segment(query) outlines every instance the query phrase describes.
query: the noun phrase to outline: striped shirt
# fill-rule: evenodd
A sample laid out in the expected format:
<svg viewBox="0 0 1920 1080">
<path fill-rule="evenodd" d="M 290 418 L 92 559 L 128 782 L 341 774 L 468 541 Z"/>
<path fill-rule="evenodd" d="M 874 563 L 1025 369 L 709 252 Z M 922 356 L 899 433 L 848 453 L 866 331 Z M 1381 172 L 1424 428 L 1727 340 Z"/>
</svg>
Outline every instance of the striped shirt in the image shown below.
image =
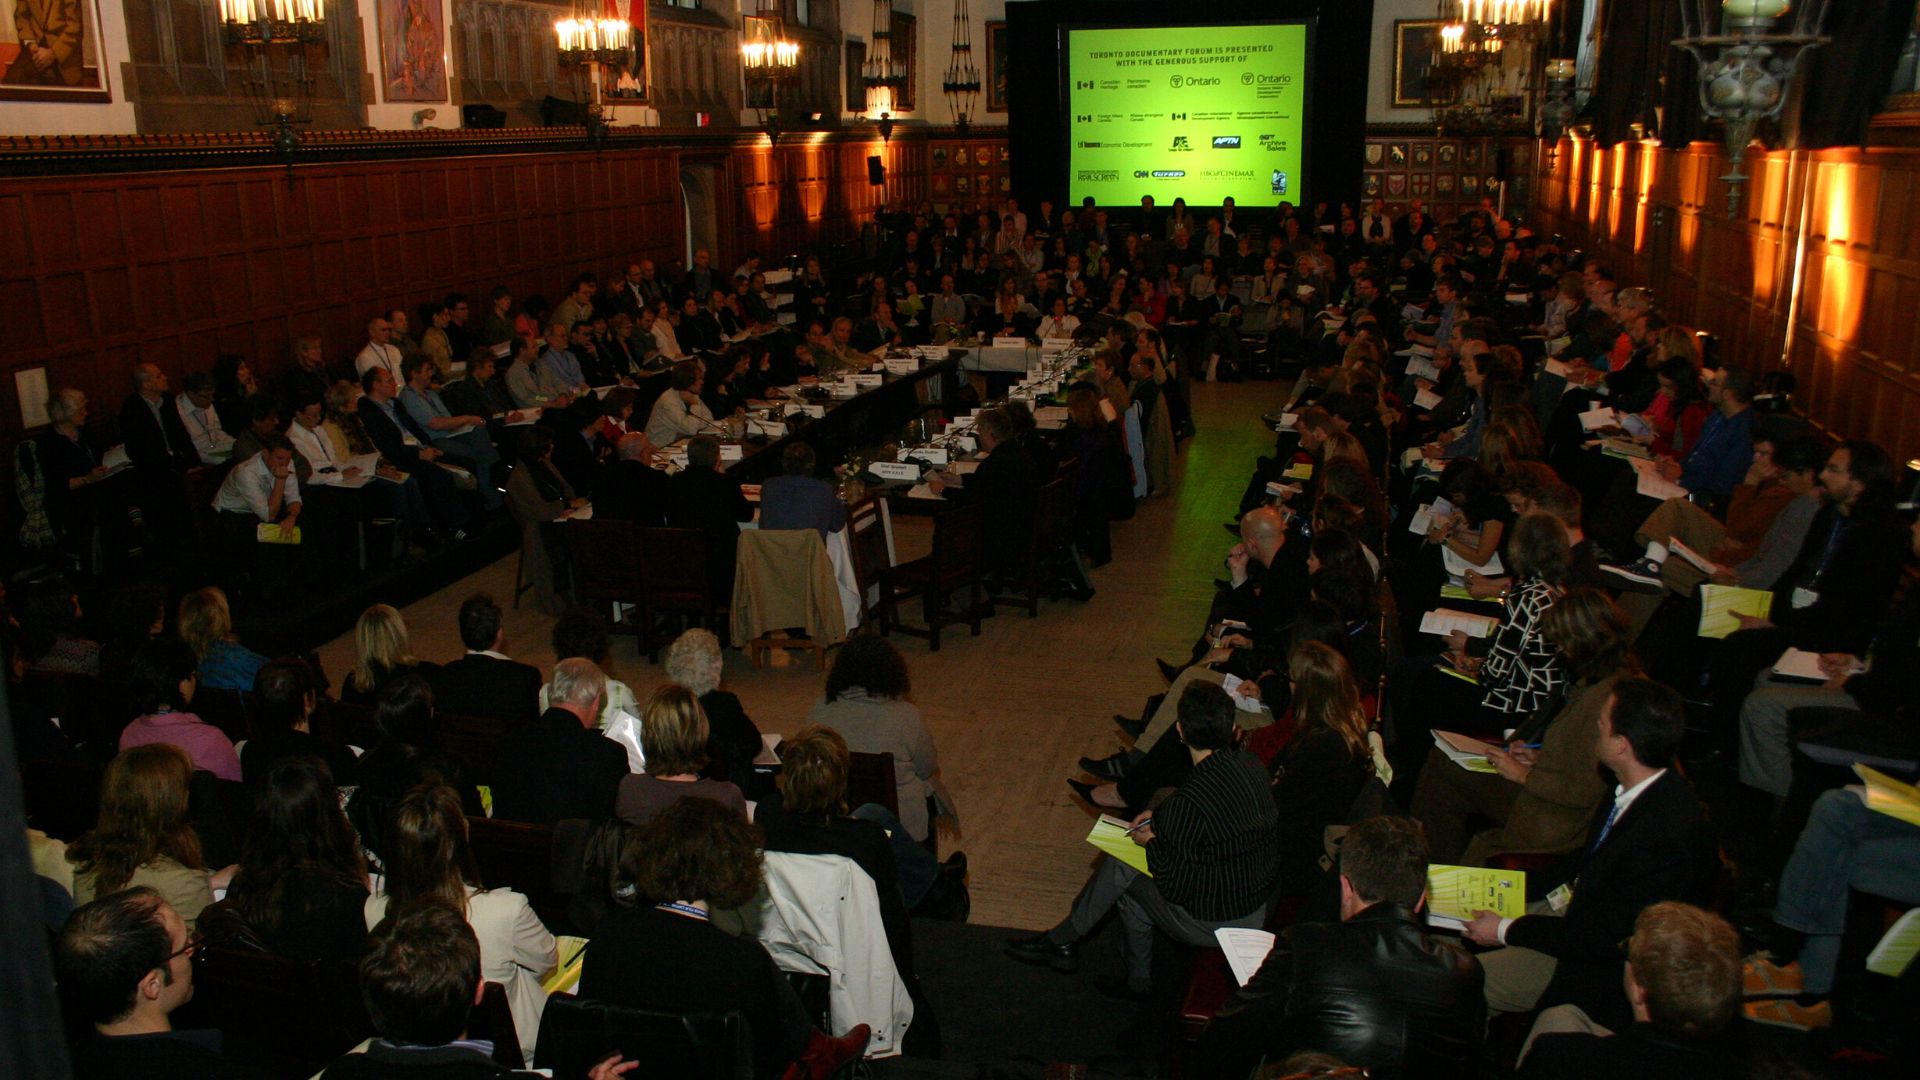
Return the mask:
<svg viewBox="0 0 1920 1080">
<path fill-rule="evenodd" d="M 1178 790 L 1153 812 L 1153 839 L 1146 847 L 1149 865 L 1161 894 L 1199 921 L 1214 922 L 1238 919 L 1266 905 L 1278 884 L 1278 819 L 1267 773 L 1257 757 L 1245 750 L 1218 750 L 1199 763 Z"/>
</svg>

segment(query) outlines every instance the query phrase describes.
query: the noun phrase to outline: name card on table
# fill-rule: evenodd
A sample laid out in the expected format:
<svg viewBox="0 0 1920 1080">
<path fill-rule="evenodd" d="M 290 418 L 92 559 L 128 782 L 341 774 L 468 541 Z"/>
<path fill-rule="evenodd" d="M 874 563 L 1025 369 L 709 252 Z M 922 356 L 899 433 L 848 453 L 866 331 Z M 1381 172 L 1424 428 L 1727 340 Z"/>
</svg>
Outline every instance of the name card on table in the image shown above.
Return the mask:
<svg viewBox="0 0 1920 1080">
<path fill-rule="evenodd" d="M 1048 339 L 1042 341 L 1039 348 L 1042 355 L 1052 355 L 1063 352 L 1072 346 L 1072 341 L 1061 339 Z"/>
<path fill-rule="evenodd" d="M 950 450 L 944 447 L 925 446 L 899 450 L 897 459 L 902 462 L 917 461 L 936 467 L 945 467 L 950 461 Z"/>
<path fill-rule="evenodd" d="M 825 406 L 818 404 L 788 404 L 785 415 L 789 416 L 798 415 L 805 415 L 811 418 L 818 419 L 825 416 Z"/>
<path fill-rule="evenodd" d="M 975 436 L 967 434 L 951 434 L 949 437 L 954 446 L 962 452 L 974 452 L 977 448 L 977 440 Z"/>
<path fill-rule="evenodd" d="M 780 421 L 754 418 L 749 418 L 747 422 L 748 431 L 772 438 L 779 438 L 784 436 L 788 430 L 786 424 Z"/>
<path fill-rule="evenodd" d="M 884 359 L 885 373 L 897 375 L 910 375 L 918 372 L 920 368 L 919 360 L 913 357 L 891 358 Z"/>
<path fill-rule="evenodd" d="M 873 462 L 868 467 L 870 474 L 884 480 L 913 482 L 920 478 L 921 468 L 918 464 L 911 462 Z"/>
<path fill-rule="evenodd" d="M 995 336 L 991 343 L 993 348 L 1004 348 L 1025 349 L 1029 343 L 1024 337 L 1011 337 Z"/>
<path fill-rule="evenodd" d="M 736 462 L 743 459 L 743 447 L 737 443 L 722 443 L 719 449 L 719 460 L 723 462 Z"/>
<path fill-rule="evenodd" d="M 881 373 L 864 373 L 862 374 L 855 374 L 848 377 L 849 382 L 856 388 L 865 389 L 878 387 L 883 384 L 884 377 Z"/>
</svg>

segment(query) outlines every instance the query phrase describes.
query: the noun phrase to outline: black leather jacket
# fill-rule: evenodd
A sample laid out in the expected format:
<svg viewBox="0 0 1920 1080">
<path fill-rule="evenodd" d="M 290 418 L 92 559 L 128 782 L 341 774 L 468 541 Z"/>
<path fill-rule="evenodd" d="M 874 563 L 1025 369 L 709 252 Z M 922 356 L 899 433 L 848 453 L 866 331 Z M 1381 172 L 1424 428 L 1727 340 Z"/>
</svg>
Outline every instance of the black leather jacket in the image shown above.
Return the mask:
<svg viewBox="0 0 1920 1080">
<path fill-rule="evenodd" d="M 1275 1061 L 1298 1049 L 1317 1049 L 1369 1070 L 1374 1079 L 1476 1077 L 1484 1020 L 1483 973 L 1478 962 L 1459 947 L 1425 936 L 1416 916 L 1397 904 L 1379 903 L 1341 923 L 1299 923 L 1284 932 L 1256 976 L 1221 1009 L 1200 1040 L 1196 1075 L 1212 1078 L 1243 1078 L 1263 1058 Z"/>
</svg>

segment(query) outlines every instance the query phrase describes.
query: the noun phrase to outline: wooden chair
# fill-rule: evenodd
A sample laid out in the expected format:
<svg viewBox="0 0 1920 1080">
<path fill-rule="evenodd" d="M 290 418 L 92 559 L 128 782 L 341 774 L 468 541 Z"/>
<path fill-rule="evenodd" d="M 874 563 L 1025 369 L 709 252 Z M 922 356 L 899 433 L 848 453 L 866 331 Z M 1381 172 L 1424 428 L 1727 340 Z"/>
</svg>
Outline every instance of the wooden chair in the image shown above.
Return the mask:
<svg viewBox="0 0 1920 1080">
<path fill-rule="evenodd" d="M 731 597 L 716 597 L 708 575 L 706 538 L 700 530 L 648 527 L 635 530 L 640 564 L 643 568 L 640 598 L 641 645 L 651 659 L 656 661 L 661 643 L 656 631 L 660 615 L 689 617 L 725 637 Z"/>
<path fill-rule="evenodd" d="M 862 624 L 871 624 L 878 618 L 881 610 L 882 576 L 893 565 L 886 537 L 886 521 L 883 515 L 883 504 L 878 496 L 869 496 L 849 507 L 845 527 L 860 595 Z"/>
<path fill-rule="evenodd" d="M 869 803 L 879 805 L 898 819 L 900 814 L 895 757 L 891 752 L 869 753 L 849 751 L 846 804 L 851 809 Z M 937 829 L 931 825 L 932 817 L 930 813 L 928 835 L 921 845 L 937 856 Z"/>
<path fill-rule="evenodd" d="M 1036 501 L 1029 547 L 1014 593 L 992 595 L 992 604 L 1026 608 L 1030 618 L 1037 617 L 1040 605 L 1040 595 L 1047 581 L 1049 560 L 1071 544 L 1071 497 L 1066 480 L 1056 479 L 1042 486 Z"/>
<path fill-rule="evenodd" d="M 568 523 L 567 529 L 575 576 L 577 599 L 584 605 L 639 605 L 643 590 L 641 561 L 632 523 L 624 521 L 576 520 Z M 641 628 L 634 619 L 615 621 L 615 628 L 641 633 Z"/>
<path fill-rule="evenodd" d="M 881 575 L 881 631 L 888 634 L 894 629 L 929 640 L 931 651 L 939 650 L 941 627 L 965 621 L 972 636 L 978 636 L 986 602 L 981 586 L 980 545 L 980 508 L 960 505 L 936 517 L 931 554 L 890 568 Z M 925 628 L 903 625 L 898 618 L 898 599 L 913 592 L 920 595 L 926 620 Z M 957 590 L 966 589 L 970 600 L 964 614 L 951 614 L 942 609 L 947 598 Z"/>
<path fill-rule="evenodd" d="M 488 887 L 507 887 L 527 897 L 530 904 L 550 927 L 565 920 L 564 914 L 569 898 L 556 889 L 554 867 L 554 826 L 479 817 L 468 817 L 468 840 L 483 881 Z"/>
<path fill-rule="evenodd" d="M 374 1032 L 361 1000 L 354 968 L 346 963 L 299 962 L 260 951 L 229 946 L 204 947 L 195 958 L 194 1000 L 175 1021 L 183 1027 L 215 1027 L 223 1033 L 226 1055 L 232 1059 L 282 1076 L 310 1076 Z"/>
<path fill-rule="evenodd" d="M 722 1013 L 680 1012 L 635 1008 L 579 999 L 570 993 L 551 995 L 542 1016 L 536 1062 L 555 1076 L 581 1077 L 612 1052 L 640 1062 L 639 1075 L 681 1078 L 685 1080 L 750 1080 L 755 1074 L 752 1034 L 747 1019 L 738 1009 Z"/>
<path fill-rule="evenodd" d="M 526 1065 L 512 1017 L 510 1003 L 505 987 L 497 982 L 484 982 L 481 1000 L 470 1014 L 467 1035 L 471 1039 L 491 1042 L 494 1048 L 493 1063 L 510 1070 L 524 1070 Z"/>
<path fill-rule="evenodd" d="M 464 760 L 476 778 L 484 778 L 491 767 L 497 745 L 506 733 L 507 724 L 501 719 L 442 712 L 436 715 L 438 741 L 441 749 Z"/>
</svg>

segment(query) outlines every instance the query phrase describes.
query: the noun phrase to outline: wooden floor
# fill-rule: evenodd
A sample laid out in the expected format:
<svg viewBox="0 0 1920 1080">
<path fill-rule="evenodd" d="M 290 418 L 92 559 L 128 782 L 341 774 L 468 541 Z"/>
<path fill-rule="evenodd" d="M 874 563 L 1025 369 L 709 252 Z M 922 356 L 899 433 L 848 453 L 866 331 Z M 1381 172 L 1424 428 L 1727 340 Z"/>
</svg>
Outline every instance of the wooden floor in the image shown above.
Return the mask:
<svg viewBox="0 0 1920 1080">
<path fill-rule="evenodd" d="M 968 852 L 975 924 L 1041 929 L 1057 923 L 1087 875 L 1094 853 L 1083 841 L 1092 817 L 1063 784 L 1081 755 L 1109 753 L 1119 745 L 1111 714 L 1138 712 L 1144 697 L 1164 688 L 1151 659 L 1182 656 L 1198 632 L 1230 538 L 1219 525 L 1233 514 L 1254 457 L 1272 445 L 1257 416 L 1281 402 L 1285 383 L 1253 383 L 1193 387 L 1198 436 L 1178 454 L 1175 495 L 1151 499 L 1114 531 L 1115 560 L 1094 573 L 1097 596 L 1083 604 L 1045 604 L 1038 619 L 1006 611 L 987 621 L 977 639 L 961 627 L 933 654 L 922 640 L 894 635 L 911 664 L 914 692 L 939 749 L 942 775 L 960 807 L 959 835 L 942 836 L 942 850 Z M 726 655 L 725 687 L 738 694 L 762 731 L 792 733 L 820 695 L 823 679 L 803 658 L 757 671 L 737 649 Z M 417 656 L 442 662 L 460 655 L 455 614 L 464 597 L 481 590 L 503 599 L 511 595 L 515 559 L 509 557 L 404 609 Z M 526 608 L 508 614 L 509 653 L 547 671 L 555 659 L 549 640 L 552 619 Z M 615 639 L 612 676 L 630 684 L 643 699 L 664 673 L 639 654 L 631 637 Z M 902 558 L 925 551 L 924 520 L 897 519 L 897 542 Z M 342 672 L 352 665 L 350 634 L 321 648 L 327 671 Z"/>
</svg>

